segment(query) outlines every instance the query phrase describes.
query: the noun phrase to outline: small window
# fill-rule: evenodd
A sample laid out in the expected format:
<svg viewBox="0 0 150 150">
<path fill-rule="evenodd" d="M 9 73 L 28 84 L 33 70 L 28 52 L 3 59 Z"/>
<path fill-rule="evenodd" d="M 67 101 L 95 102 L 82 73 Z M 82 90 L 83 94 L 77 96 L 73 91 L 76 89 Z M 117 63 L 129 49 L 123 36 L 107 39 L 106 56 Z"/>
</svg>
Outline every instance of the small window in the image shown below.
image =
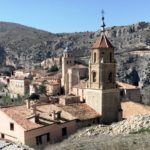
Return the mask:
<svg viewBox="0 0 150 150">
<path fill-rule="evenodd" d="M 68 64 L 68 60 L 66 63 Z"/>
<path fill-rule="evenodd" d="M 71 65 L 71 60 L 70 63 Z"/>
<path fill-rule="evenodd" d="M 4 139 L 5 137 L 5 135 L 3 134 L 1 134 L 1 138 Z"/>
<path fill-rule="evenodd" d="M 94 64 L 96 61 L 96 53 L 94 51 Z"/>
<path fill-rule="evenodd" d="M 10 130 L 14 130 L 14 123 L 10 123 Z"/>
<path fill-rule="evenodd" d="M 63 128 L 62 129 L 62 136 L 67 136 L 67 128 L 65 127 Z"/>
<path fill-rule="evenodd" d="M 93 82 L 96 82 L 96 72 L 93 72 L 92 74 Z"/>
<path fill-rule="evenodd" d="M 45 134 L 47 135 L 47 142 L 51 141 L 50 140 L 50 134 L 49 133 Z"/>
<path fill-rule="evenodd" d="M 109 82 L 112 82 L 113 80 L 113 76 L 112 72 L 110 72 L 108 78 Z"/>
<path fill-rule="evenodd" d="M 112 53 L 110 51 L 110 57 L 109 55 L 110 59 L 110 64 L 112 61 Z"/>
<path fill-rule="evenodd" d="M 120 91 L 120 96 L 124 96 L 124 91 L 122 91 L 124 90 Z"/>
</svg>

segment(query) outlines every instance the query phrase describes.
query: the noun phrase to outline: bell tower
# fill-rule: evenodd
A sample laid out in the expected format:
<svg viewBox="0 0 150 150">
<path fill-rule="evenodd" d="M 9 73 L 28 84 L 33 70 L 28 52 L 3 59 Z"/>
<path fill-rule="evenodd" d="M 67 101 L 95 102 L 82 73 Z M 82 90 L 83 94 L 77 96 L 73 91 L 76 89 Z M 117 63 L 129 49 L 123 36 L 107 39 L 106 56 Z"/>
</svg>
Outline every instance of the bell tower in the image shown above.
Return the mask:
<svg viewBox="0 0 150 150">
<path fill-rule="evenodd" d="M 121 109 L 121 107 L 119 99 L 119 91 L 116 86 L 116 65 L 114 57 L 114 48 L 113 46 L 105 34 L 104 11 L 103 13 L 102 11 L 102 29 L 100 38 L 98 38 L 95 42 L 92 47 L 91 54 L 91 59 L 89 62 L 89 76 L 88 87 L 86 95 L 86 103 L 100 114 L 102 123 L 110 123 L 116 121 L 118 121 L 119 112 Z"/>
<path fill-rule="evenodd" d="M 95 89 L 110 89 L 115 88 L 116 84 L 115 82 L 116 66 L 114 56 L 114 48 L 108 39 L 105 34 L 105 29 L 104 16 L 102 16 L 102 23 L 103 23 L 101 27 L 102 27 L 102 34 L 100 38 L 96 40 L 97 41 L 93 44 L 91 54 L 91 60 L 89 63 L 89 87 Z"/>
<path fill-rule="evenodd" d="M 67 94 L 68 94 L 69 90 L 69 78 L 68 69 L 72 66 L 74 65 L 74 58 L 72 54 L 72 51 L 67 47 L 66 47 L 63 53 L 62 62 L 62 76 L 61 85 L 64 90 L 64 93 Z"/>
</svg>

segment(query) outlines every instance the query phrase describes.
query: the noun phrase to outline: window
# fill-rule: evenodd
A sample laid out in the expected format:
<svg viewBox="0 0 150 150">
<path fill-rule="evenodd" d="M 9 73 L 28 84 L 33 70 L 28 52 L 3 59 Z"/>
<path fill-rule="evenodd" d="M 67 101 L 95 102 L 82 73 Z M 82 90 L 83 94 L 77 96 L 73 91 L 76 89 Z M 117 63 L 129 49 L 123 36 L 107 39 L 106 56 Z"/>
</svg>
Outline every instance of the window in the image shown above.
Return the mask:
<svg viewBox="0 0 150 150">
<path fill-rule="evenodd" d="M 112 61 L 112 53 L 110 51 L 110 57 L 109 55 L 110 59 L 110 64 Z"/>
<path fill-rule="evenodd" d="M 42 145 L 42 136 L 37 136 L 36 139 L 36 145 Z"/>
<path fill-rule="evenodd" d="M 71 65 L 71 60 L 70 63 Z"/>
<path fill-rule="evenodd" d="M 36 145 L 41 145 L 47 141 L 48 143 L 50 140 L 50 133 L 46 133 L 41 135 L 40 135 L 36 137 Z M 45 140 L 46 140 L 46 141 L 45 142 Z"/>
<path fill-rule="evenodd" d="M 10 130 L 14 130 L 14 123 L 10 123 Z"/>
<path fill-rule="evenodd" d="M 67 136 L 67 128 L 65 127 L 63 128 L 62 129 L 62 136 Z"/>
<path fill-rule="evenodd" d="M 50 134 L 49 133 L 45 134 L 47 135 L 47 142 L 51 141 L 50 140 Z"/>
<path fill-rule="evenodd" d="M 94 51 L 94 64 L 96 61 L 96 53 Z"/>
<path fill-rule="evenodd" d="M 1 134 L 1 138 L 4 139 L 5 137 L 5 135 L 3 134 Z"/>
<path fill-rule="evenodd" d="M 124 96 L 124 91 L 120 91 L 120 96 Z"/>
<path fill-rule="evenodd" d="M 112 72 L 110 72 L 108 78 L 109 82 L 112 82 L 113 78 L 113 76 Z"/>
<path fill-rule="evenodd" d="M 93 72 L 92 75 L 93 82 L 96 82 L 96 72 Z"/>
</svg>

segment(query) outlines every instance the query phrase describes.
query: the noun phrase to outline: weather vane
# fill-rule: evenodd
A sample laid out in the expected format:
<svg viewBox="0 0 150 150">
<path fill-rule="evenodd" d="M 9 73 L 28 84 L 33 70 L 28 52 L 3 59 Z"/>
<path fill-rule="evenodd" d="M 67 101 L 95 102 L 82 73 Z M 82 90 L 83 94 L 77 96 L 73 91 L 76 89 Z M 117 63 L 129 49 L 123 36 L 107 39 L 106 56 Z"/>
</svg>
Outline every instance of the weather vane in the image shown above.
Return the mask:
<svg viewBox="0 0 150 150">
<path fill-rule="evenodd" d="M 105 25 L 106 27 L 104 20 L 105 19 L 104 16 L 104 12 L 103 8 L 101 12 L 102 16 L 102 23 L 101 28 L 102 26 L 102 32 L 105 32 Z"/>
</svg>

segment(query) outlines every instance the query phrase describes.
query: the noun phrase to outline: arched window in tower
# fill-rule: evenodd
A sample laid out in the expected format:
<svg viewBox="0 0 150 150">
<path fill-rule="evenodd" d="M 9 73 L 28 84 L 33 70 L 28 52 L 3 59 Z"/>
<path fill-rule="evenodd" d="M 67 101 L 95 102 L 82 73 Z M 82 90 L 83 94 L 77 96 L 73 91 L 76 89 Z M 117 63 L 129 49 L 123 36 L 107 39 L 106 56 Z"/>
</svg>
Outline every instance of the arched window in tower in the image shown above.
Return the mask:
<svg viewBox="0 0 150 150">
<path fill-rule="evenodd" d="M 96 82 L 96 72 L 94 72 L 96 71 L 92 72 L 92 81 L 95 82 Z"/>
<path fill-rule="evenodd" d="M 113 76 L 112 72 L 110 72 L 108 78 L 108 80 L 110 83 L 113 82 Z"/>
<path fill-rule="evenodd" d="M 112 53 L 110 51 L 110 57 L 109 55 L 110 59 L 110 64 L 112 61 Z"/>
<path fill-rule="evenodd" d="M 94 64 L 96 61 L 96 52 L 94 52 Z"/>
</svg>

